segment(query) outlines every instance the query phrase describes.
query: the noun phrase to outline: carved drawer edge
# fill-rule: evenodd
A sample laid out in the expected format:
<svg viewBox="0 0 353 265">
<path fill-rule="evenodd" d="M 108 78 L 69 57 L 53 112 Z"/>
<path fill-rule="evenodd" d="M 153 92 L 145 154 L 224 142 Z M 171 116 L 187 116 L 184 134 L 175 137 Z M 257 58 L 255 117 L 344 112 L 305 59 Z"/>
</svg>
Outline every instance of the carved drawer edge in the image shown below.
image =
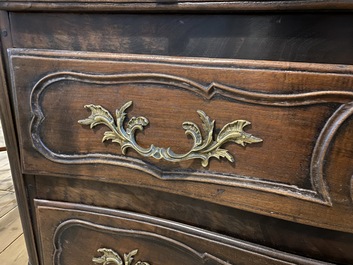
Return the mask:
<svg viewBox="0 0 353 265">
<path fill-rule="evenodd" d="M 353 103 L 342 104 L 326 123 L 320 134 L 314 147 L 310 169 L 310 174 L 313 190 L 302 189 L 291 185 L 272 182 L 254 178 L 250 179 L 245 176 L 233 175 L 229 177 L 223 174 L 204 174 L 200 172 L 188 172 L 188 177 L 181 177 L 186 172 L 174 171 L 163 171 L 156 167 L 137 159 L 107 154 L 82 154 L 76 155 L 58 154 L 47 148 L 40 138 L 39 129 L 44 117 L 40 104 L 40 97 L 43 91 L 53 83 L 65 80 L 97 84 L 146 83 L 167 84 L 171 81 L 174 86 L 190 91 L 209 99 L 219 94 L 232 99 L 257 105 L 280 106 L 286 108 L 296 106 L 304 106 L 329 102 L 335 102 L 339 103 L 353 101 L 353 92 L 339 91 L 321 91 L 291 95 L 281 94 L 270 95 L 263 93 L 247 91 L 219 84 L 214 82 L 207 87 L 201 85 L 191 80 L 175 76 L 154 73 L 103 75 L 96 75 L 72 72 L 59 72 L 45 76 L 34 86 L 31 97 L 31 105 L 33 117 L 31 125 L 32 142 L 34 147 L 49 160 L 59 163 L 68 164 L 80 164 L 99 163 L 123 166 L 143 171 L 160 179 L 177 180 L 184 180 L 217 183 L 225 185 L 245 187 L 286 195 L 322 204 L 331 205 L 330 197 L 325 182 L 323 172 L 323 162 L 332 139 L 343 122 L 353 114 Z"/>
<path fill-rule="evenodd" d="M 75 72 L 57 72 L 46 75 L 37 82 L 33 88 L 31 95 L 31 110 L 33 117 L 30 131 L 33 145 L 43 156 L 52 161 L 64 164 L 83 164 L 98 163 L 122 166 L 142 171 L 160 179 L 171 180 L 185 180 L 248 188 L 292 197 L 325 205 L 332 205 L 330 197 L 323 173 L 323 162 L 331 142 L 340 126 L 353 114 L 353 91 L 321 91 L 293 94 L 269 94 L 244 90 L 214 82 L 206 86 L 200 84 L 192 80 L 181 77 L 158 73 L 115 74 L 111 75 L 79 73 Z M 283 183 L 276 183 L 252 177 L 211 173 L 207 173 L 199 171 L 190 172 L 170 171 L 163 171 L 159 168 L 138 159 L 116 155 L 96 153 L 69 155 L 56 153 L 48 148 L 40 138 L 39 133 L 40 126 L 44 118 L 40 103 L 40 96 L 52 83 L 68 80 L 85 83 L 96 84 L 105 84 L 144 83 L 164 85 L 170 83 L 177 87 L 194 93 L 207 99 L 211 99 L 218 94 L 230 99 L 236 99 L 239 103 L 243 102 L 258 105 L 274 106 L 286 108 L 297 106 L 305 106 L 331 102 L 342 104 L 328 120 L 322 130 L 318 138 L 313 151 L 310 169 L 310 177 L 312 185 L 312 190 L 301 188 Z M 133 58 L 137 61 L 156 63 L 175 64 L 173 63 L 183 64 L 179 59 L 173 57 L 133 55 L 114 55 L 110 54 L 65 52 L 59 54 L 55 51 L 18 49 L 10 49 L 9 53 L 10 59 L 17 57 L 39 57 L 69 59 L 89 59 L 101 56 L 103 60 L 122 61 L 129 61 Z M 255 63 L 248 61 L 240 60 L 239 68 L 251 67 L 257 64 L 260 69 L 264 69 L 274 67 L 278 69 L 282 66 L 286 69 L 290 68 L 288 64 L 273 62 L 266 63 L 262 62 Z M 237 60 L 213 60 L 211 64 L 205 59 L 191 58 L 192 63 L 203 66 L 216 65 L 226 67 L 233 64 L 237 65 Z M 322 65 L 309 65 L 301 63 L 296 63 L 297 71 L 309 71 L 330 72 Z M 332 66 L 334 70 L 343 74 L 352 75 L 353 69 Z M 12 67 L 12 60 L 9 61 Z M 182 175 L 187 173 L 187 177 Z"/>
<path fill-rule="evenodd" d="M 127 220 L 136 223 L 147 224 L 169 230 L 177 231 L 179 233 L 202 239 L 203 238 L 220 244 L 239 249 L 242 251 L 251 252 L 265 258 L 288 262 L 291 264 L 315 265 L 324 264 L 331 264 L 283 252 L 237 239 L 183 224 L 150 216 L 124 211 L 98 207 L 94 206 L 90 206 L 71 203 L 34 199 L 36 209 L 51 209 L 61 211 L 68 211 L 87 212 L 87 214 L 100 215 L 113 218 Z M 98 224 L 85 220 L 75 218 L 64 221 L 56 228 L 53 240 L 55 248 L 55 265 L 62 265 L 57 262 L 60 257 L 62 251 L 60 238 L 63 232 L 73 226 L 82 226 L 99 231 L 104 231 L 110 233 L 116 233 L 121 232 L 129 234 L 137 233 L 143 236 L 159 238 L 167 242 L 182 248 L 203 260 L 210 259 L 217 262 L 217 264 L 231 264 L 210 254 L 201 252 L 172 238 L 145 231 L 130 230 Z M 150 265 L 156 265 L 152 263 Z"/>
<path fill-rule="evenodd" d="M 55 250 L 54 257 L 54 265 L 62 265 L 60 261 L 60 257 L 62 253 L 62 243 L 61 239 L 62 233 L 66 230 L 76 226 L 83 227 L 92 230 L 99 231 L 110 234 L 114 234 L 117 233 L 123 235 L 130 236 L 134 238 L 153 238 L 163 242 L 168 245 L 172 245 L 176 247 L 182 249 L 190 255 L 197 257 L 202 263 L 206 260 L 212 260 L 218 264 L 222 265 L 231 264 L 207 253 L 199 253 L 194 249 L 180 242 L 170 238 L 154 233 L 139 230 L 123 229 L 101 225 L 90 222 L 77 219 L 69 219 L 62 223 L 58 226 L 55 232 L 54 239 Z M 153 264 L 153 261 L 150 262 Z M 104 244 L 104 242 L 101 243 Z"/>
<path fill-rule="evenodd" d="M 234 67 L 244 69 L 258 69 L 271 71 L 275 70 L 285 72 L 290 71 L 310 73 L 332 73 L 352 75 L 353 73 L 353 65 L 333 64 L 294 62 L 271 61 L 265 60 L 231 59 L 223 58 L 187 57 L 180 57 L 160 55 L 128 54 L 120 53 L 98 52 L 81 52 L 66 50 L 33 49 L 33 48 L 10 48 L 7 51 L 9 57 L 23 57 L 65 59 L 90 60 L 99 60 L 109 62 L 127 62 L 132 61 L 143 62 L 147 62 L 151 64 L 157 63 L 159 64 L 163 62 L 175 65 L 207 65 L 217 67 Z"/>
</svg>

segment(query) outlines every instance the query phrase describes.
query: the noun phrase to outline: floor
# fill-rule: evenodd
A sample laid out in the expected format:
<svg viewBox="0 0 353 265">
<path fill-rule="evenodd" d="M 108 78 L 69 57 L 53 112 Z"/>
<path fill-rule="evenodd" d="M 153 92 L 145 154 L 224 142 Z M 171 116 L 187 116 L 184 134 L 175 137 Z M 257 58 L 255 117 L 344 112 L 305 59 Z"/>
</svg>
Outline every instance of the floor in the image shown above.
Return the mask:
<svg viewBox="0 0 353 265">
<path fill-rule="evenodd" d="M 6 150 L 0 153 L 0 265 L 26 265 L 28 260 L 26 250 L 18 209 L 12 179 Z M 1 123 L 0 125 L 0 147 L 5 146 L 4 139 L 2 132 Z"/>
</svg>

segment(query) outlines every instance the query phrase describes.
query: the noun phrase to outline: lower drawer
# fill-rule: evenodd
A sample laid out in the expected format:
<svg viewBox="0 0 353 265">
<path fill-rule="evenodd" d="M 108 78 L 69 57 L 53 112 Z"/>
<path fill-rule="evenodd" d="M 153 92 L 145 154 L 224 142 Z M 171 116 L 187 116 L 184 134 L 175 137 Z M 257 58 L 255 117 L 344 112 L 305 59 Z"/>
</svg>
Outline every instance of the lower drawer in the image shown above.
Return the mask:
<svg viewBox="0 0 353 265">
<path fill-rule="evenodd" d="M 137 265 L 160 265 L 237 264 L 328 264 L 278 251 L 186 225 L 166 220 L 139 214 L 77 204 L 39 200 L 35 200 L 38 227 L 41 245 L 41 257 L 43 265 L 53 264 L 58 265 L 98 264 Z"/>
</svg>

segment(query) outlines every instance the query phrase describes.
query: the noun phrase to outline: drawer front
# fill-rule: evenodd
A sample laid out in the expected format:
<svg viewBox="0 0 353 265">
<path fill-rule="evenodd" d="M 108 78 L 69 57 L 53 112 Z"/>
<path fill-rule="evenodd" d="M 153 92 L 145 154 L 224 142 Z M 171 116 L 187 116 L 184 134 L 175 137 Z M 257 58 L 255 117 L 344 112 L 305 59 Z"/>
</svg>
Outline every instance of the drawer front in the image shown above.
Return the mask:
<svg viewBox="0 0 353 265">
<path fill-rule="evenodd" d="M 38 225 L 41 242 L 43 265 L 53 264 L 57 265 L 72 264 L 101 264 L 152 265 L 165 264 L 172 265 L 183 264 L 187 265 L 202 264 L 218 265 L 235 264 L 329 264 L 304 258 L 230 238 L 193 227 L 143 215 L 95 207 L 91 207 L 75 204 L 48 201 L 36 200 L 36 211 L 38 218 Z M 130 260 L 122 263 L 123 259 Z"/>
<path fill-rule="evenodd" d="M 227 60 L 214 60 L 187 58 L 44 51 L 13 49 L 10 53 L 11 71 L 16 102 L 22 161 L 24 173 L 33 174 L 72 176 L 147 187 L 211 201 L 221 204 L 303 223 L 344 231 L 353 231 L 353 224 L 350 180 L 353 173 L 352 162 L 353 144 L 349 137 L 353 132 L 352 114 L 353 110 L 353 71 L 350 67 Z"/>
</svg>

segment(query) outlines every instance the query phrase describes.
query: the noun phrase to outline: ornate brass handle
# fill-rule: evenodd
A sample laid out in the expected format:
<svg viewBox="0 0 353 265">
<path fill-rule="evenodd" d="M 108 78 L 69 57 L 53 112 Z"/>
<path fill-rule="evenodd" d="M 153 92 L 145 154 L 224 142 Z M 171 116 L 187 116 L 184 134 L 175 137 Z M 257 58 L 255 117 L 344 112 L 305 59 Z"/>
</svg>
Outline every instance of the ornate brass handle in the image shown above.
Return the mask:
<svg viewBox="0 0 353 265">
<path fill-rule="evenodd" d="M 149 122 L 147 118 L 143 117 L 133 117 L 129 120 L 125 129 L 123 125 L 126 118 L 125 110 L 132 105 L 132 100 L 123 105 L 121 109 L 116 109 L 116 122 L 112 115 L 106 109 L 99 105 L 90 104 L 83 107 L 91 109 L 91 115 L 86 119 L 77 121 L 83 125 L 88 125 L 92 128 L 100 124 L 106 125 L 112 130 L 105 132 L 102 141 L 110 140 L 117 143 L 121 146 L 122 153 L 125 154 L 127 149 L 131 148 L 144 157 L 153 157 L 157 159 L 164 159 L 173 162 L 178 162 L 198 158 L 202 160 L 202 166 L 206 167 L 210 158 L 213 157 L 219 159 L 223 157 L 227 158 L 231 163 L 235 160 L 228 150 L 219 148 L 227 142 L 233 142 L 243 146 L 253 143 L 262 142 L 262 139 L 256 137 L 248 133 L 244 132 L 243 128 L 251 123 L 245 120 L 236 120 L 225 125 L 221 130 L 215 141 L 213 136 L 214 130 L 214 126 L 215 120 L 211 121 L 209 117 L 201 110 L 197 111 L 201 119 L 205 137 L 203 137 L 199 128 L 195 123 L 187 121 L 183 123 L 183 128 L 185 129 L 185 133 L 191 135 L 194 141 L 192 149 L 188 152 L 184 154 L 176 154 L 169 148 L 163 148 L 157 147 L 152 144 L 149 148 L 143 148 L 136 143 L 135 134 L 135 130 L 142 130 Z"/>
<path fill-rule="evenodd" d="M 121 257 L 114 251 L 111 249 L 104 248 L 100 248 L 100 249 L 96 250 L 102 254 L 102 256 L 97 258 L 93 258 L 92 261 L 95 263 L 105 265 L 111 264 L 120 265 L 132 265 L 133 260 L 134 258 L 133 257 L 137 254 L 138 250 L 136 249 L 127 254 L 124 254 L 124 263 Z M 146 262 L 139 261 L 134 265 L 150 265 L 150 264 Z"/>
</svg>

